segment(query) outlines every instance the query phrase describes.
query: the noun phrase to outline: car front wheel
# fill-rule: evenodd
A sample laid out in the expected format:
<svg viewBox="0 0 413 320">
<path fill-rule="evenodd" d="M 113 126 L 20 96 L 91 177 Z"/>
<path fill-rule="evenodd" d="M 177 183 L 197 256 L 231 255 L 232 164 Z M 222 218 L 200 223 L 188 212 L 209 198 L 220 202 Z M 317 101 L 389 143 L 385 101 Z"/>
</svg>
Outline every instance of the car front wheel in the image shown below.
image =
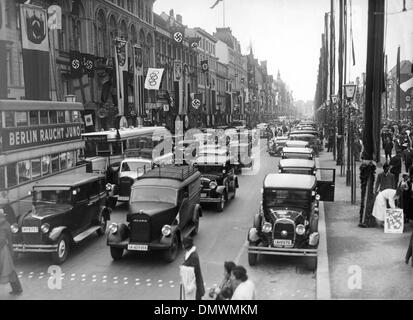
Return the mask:
<svg viewBox="0 0 413 320">
<path fill-rule="evenodd" d="M 121 259 L 122 258 L 124 249 L 123 248 L 111 247 L 110 246 L 110 251 L 112 259 L 116 261 Z"/>
<path fill-rule="evenodd" d="M 100 236 L 101 236 L 105 234 L 106 229 L 107 225 L 107 220 L 104 218 L 103 213 L 100 218 L 100 228 L 96 231 L 99 237 Z"/>
<path fill-rule="evenodd" d="M 178 253 L 178 246 L 179 244 L 178 239 L 176 235 L 174 235 L 173 238 L 170 248 L 165 251 L 164 255 L 164 259 L 169 263 L 169 262 L 173 262 L 176 258 Z"/>
<path fill-rule="evenodd" d="M 258 254 L 256 253 L 248 253 L 248 262 L 250 266 L 255 266 L 257 263 L 258 258 Z M 252 242 L 250 242 L 249 245 L 252 246 L 257 246 L 257 244 Z"/>
<path fill-rule="evenodd" d="M 65 234 L 61 234 L 63 235 L 60 235 L 56 243 L 57 243 L 57 251 L 52 253 L 52 257 L 53 261 L 57 264 L 62 264 L 66 259 L 68 255 L 69 251 L 69 239 L 67 235 Z"/>
</svg>

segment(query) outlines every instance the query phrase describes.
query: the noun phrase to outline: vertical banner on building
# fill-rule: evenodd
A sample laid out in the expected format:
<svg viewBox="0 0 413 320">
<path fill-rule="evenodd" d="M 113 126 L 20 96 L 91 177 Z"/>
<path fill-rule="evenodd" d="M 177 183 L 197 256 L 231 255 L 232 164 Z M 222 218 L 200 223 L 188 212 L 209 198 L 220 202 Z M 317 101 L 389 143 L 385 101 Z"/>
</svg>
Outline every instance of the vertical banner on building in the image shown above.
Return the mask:
<svg viewBox="0 0 413 320">
<path fill-rule="evenodd" d="M 0 70 L 2 70 L 0 78 L 0 99 L 6 99 L 8 95 L 7 92 L 7 81 L 8 75 L 6 71 L 7 67 L 6 61 L 7 61 L 6 45 L 7 37 L 5 23 L 6 19 L 5 14 L 5 4 L 6 0 L 0 0 Z"/>
<path fill-rule="evenodd" d="M 141 89 L 142 83 L 141 79 L 143 75 L 143 70 L 142 49 L 140 46 L 135 44 L 133 47 L 133 55 L 134 77 L 134 92 L 135 110 L 138 116 L 143 116 L 144 112 L 143 104 L 141 100 Z"/>
<path fill-rule="evenodd" d="M 25 4 L 20 4 L 20 11 L 21 32 L 24 75 L 25 95 L 26 99 L 33 100 L 49 100 L 49 48 L 48 33 L 47 12 L 42 8 L 37 6 Z"/>
<path fill-rule="evenodd" d="M 115 38 L 115 67 L 116 71 L 117 89 L 117 95 L 119 115 L 124 115 L 124 107 L 126 99 L 125 100 L 124 72 L 128 72 L 128 58 L 127 54 L 128 52 L 127 47 L 127 43 L 124 39 Z"/>
<path fill-rule="evenodd" d="M 50 5 L 48 9 L 48 28 L 51 30 L 61 30 L 62 28 L 62 11 L 60 6 L 56 5 Z"/>
<path fill-rule="evenodd" d="M 184 112 L 183 108 L 184 104 L 183 93 L 183 66 L 181 61 L 177 60 L 175 60 L 173 64 L 173 70 L 174 82 L 177 83 L 178 89 L 177 93 L 178 99 L 177 98 L 178 104 L 178 114 L 183 114 Z"/>
</svg>

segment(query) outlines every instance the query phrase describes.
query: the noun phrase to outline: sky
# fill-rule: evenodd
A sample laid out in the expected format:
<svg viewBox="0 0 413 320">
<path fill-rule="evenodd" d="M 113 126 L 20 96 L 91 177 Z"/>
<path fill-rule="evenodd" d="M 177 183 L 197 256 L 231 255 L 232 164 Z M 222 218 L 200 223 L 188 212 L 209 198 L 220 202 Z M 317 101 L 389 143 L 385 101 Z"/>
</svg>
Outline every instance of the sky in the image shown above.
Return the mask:
<svg viewBox="0 0 413 320">
<path fill-rule="evenodd" d="M 247 54 L 251 42 L 255 58 L 268 61 L 268 72 L 276 77 L 279 69 L 281 77 L 292 91 L 295 100 L 314 100 L 321 44 L 321 35 L 324 31 L 324 13 L 330 11 L 330 0 L 224 0 L 225 14 L 225 27 L 230 27 L 234 36 L 240 41 L 243 54 Z M 216 27 L 223 27 L 223 2 L 219 3 L 214 9 L 210 9 L 216 0 L 155 0 L 153 11 L 158 14 L 164 12 L 168 14 L 171 8 L 175 14 L 182 14 L 183 24 L 191 28 L 200 27 L 212 34 L 216 31 Z M 400 14 L 403 0 L 387 0 L 387 14 L 386 48 L 388 52 L 389 69 L 396 64 L 397 46 L 401 45 L 401 59 L 413 59 L 413 0 L 407 0 L 407 8 L 411 10 Z M 365 71 L 366 64 L 367 38 L 367 22 L 368 0 L 348 0 L 351 5 L 352 21 L 356 61 L 356 65 L 352 67 L 351 54 L 348 54 L 348 61 L 347 80 L 353 81 Z M 338 44 L 338 26 L 336 38 Z M 337 8 L 338 0 L 334 0 Z"/>
</svg>

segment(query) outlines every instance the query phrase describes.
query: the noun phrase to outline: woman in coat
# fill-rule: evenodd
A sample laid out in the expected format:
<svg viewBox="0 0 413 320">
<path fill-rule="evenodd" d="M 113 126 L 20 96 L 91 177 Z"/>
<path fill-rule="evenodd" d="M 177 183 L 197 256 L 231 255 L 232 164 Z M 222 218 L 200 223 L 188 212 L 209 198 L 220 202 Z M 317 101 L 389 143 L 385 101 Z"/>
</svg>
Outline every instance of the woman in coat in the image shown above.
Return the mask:
<svg viewBox="0 0 413 320">
<path fill-rule="evenodd" d="M 10 228 L 10 224 L 7 222 L 6 217 L 2 209 L 0 209 L 0 273 L 0 284 L 5 284 L 10 283 L 12 290 L 10 294 L 14 295 L 18 295 L 22 293 L 22 288 L 16 272 L 14 266 L 12 255 L 13 250 L 12 243 L 12 237 Z"/>
<path fill-rule="evenodd" d="M 183 238 L 183 246 L 185 250 L 185 258 L 184 262 L 181 266 L 188 267 L 192 267 L 194 270 L 196 291 L 195 294 L 195 300 L 201 300 L 205 293 L 204 283 L 201 271 L 199 257 L 197 251 L 196 253 L 196 248 L 193 244 L 193 238 Z"/>
<path fill-rule="evenodd" d="M 218 288 L 212 288 L 209 294 L 210 297 L 215 299 L 216 300 L 230 300 L 233 294 L 233 290 L 231 281 L 230 276 L 231 276 L 231 272 L 236 266 L 235 262 L 230 261 L 226 261 L 224 264 L 224 278 Z"/>
</svg>

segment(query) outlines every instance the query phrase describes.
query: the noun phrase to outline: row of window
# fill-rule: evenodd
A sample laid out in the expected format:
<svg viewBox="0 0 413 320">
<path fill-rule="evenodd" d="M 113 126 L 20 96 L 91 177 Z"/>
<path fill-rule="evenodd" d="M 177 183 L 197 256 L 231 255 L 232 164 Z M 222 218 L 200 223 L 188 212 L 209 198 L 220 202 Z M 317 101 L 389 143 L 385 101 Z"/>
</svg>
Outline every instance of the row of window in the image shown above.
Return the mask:
<svg viewBox="0 0 413 320">
<path fill-rule="evenodd" d="M 80 149 L 67 152 L 57 153 L 22 161 L 0 166 L 0 190 L 3 190 L 14 187 L 32 180 L 36 180 L 42 177 L 46 177 L 51 174 L 75 167 L 77 162 L 83 159 L 82 154 Z"/>
<path fill-rule="evenodd" d="M 39 111 L 2 111 L 0 114 L 0 128 L 7 128 L 18 127 L 33 126 L 53 124 L 59 124 L 81 122 L 82 120 L 80 111 L 67 111 L 45 110 Z"/>
<path fill-rule="evenodd" d="M 204 38 L 202 38 L 201 43 L 201 48 L 211 54 L 215 56 L 215 44 L 211 43 L 211 42 Z"/>
</svg>

